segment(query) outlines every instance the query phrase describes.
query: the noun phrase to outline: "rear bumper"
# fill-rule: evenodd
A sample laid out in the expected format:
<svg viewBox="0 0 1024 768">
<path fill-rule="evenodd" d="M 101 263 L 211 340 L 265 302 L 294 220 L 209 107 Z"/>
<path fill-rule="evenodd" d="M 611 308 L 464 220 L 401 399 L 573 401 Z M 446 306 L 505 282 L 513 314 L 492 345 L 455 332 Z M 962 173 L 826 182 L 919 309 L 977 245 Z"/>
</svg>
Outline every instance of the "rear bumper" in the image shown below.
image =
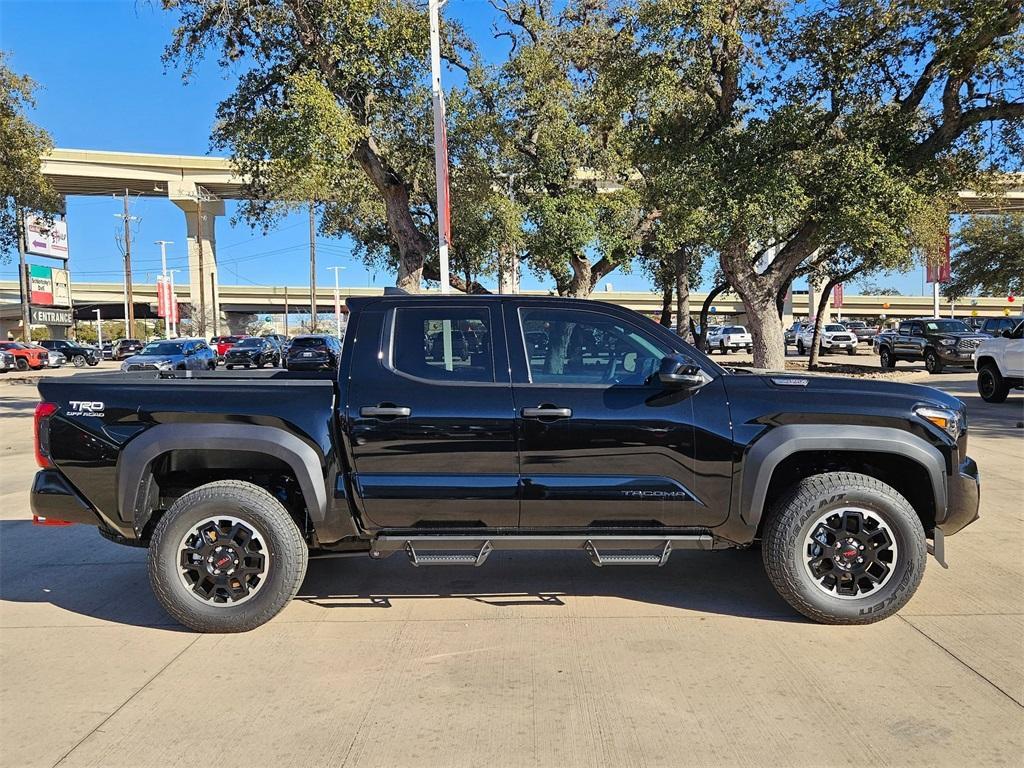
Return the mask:
<svg viewBox="0 0 1024 768">
<path fill-rule="evenodd" d="M 976 462 L 967 456 L 949 479 L 948 508 L 945 520 L 936 525 L 946 535 L 954 534 L 979 518 L 980 492 L 980 477 Z"/>
<path fill-rule="evenodd" d="M 101 524 L 100 518 L 92 507 L 71 485 L 58 470 L 44 469 L 36 473 L 30 494 L 30 505 L 33 515 L 53 521 L 55 520 L 97 526 Z"/>
</svg>

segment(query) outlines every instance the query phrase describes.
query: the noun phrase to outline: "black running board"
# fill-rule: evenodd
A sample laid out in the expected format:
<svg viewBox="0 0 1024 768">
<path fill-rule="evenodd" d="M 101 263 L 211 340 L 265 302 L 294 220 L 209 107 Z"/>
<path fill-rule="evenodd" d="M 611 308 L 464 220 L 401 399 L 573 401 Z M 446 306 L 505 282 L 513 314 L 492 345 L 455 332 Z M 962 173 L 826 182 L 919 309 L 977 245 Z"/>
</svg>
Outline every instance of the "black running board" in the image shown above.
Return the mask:
<svg viewBox="0 0 1024 768">
<path fill-rule="evenodd" d="M 674 549 L 714 550 L 714 537 L 708 534 L 658 536 L 654 535 L 634 536 L 625 535 L 557 536 L 504 535 L 489 537 L 469 534 L 465 535 L 384 535 L 376 537 L 371 544 L 370 557 L 376 559 L 385 558 L 401 550 L 405 552 L 414 566 L 453 565 L 481 566 L 493 550 L 583 550 L 596 566 L 635 565 L 663 566 Z"/>
</svg>

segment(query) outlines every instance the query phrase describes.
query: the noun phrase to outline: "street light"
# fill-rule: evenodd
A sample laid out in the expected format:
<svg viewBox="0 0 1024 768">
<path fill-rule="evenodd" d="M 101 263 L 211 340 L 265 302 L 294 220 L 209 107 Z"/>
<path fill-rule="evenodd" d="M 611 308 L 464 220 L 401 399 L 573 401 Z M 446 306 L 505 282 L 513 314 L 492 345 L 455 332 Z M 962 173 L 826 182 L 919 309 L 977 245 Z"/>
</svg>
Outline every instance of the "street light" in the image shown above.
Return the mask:
<svg viewBox="0 0 1024 768">
<path fill-rule="evenodd" d="M 102 358 L 102 349 L 103 341 L 102 336 L 101 313 L 100 309 L 93 310 L 96 314 L 97 330 L 97 343 L 99 350 Z"/>
<path fill-rule="evenodd" d="M 183 270 L 176 269 L 172 269 L 167 271 L 169 279 L 170 301 L 171 306 L 169 307 L 170 319 L 170 331 L 173 338 L 178 338 L 178 311 L 174 287 L 174 273 Z"/>
<path fill-rule="evenodd" d="M 441 85 L 440 47 L 439 34 L 439 8 L 446 0 L 428 0 L 431 59 L 431 76 L 437 209 L 438 249 L 441 293 L 446 295 L 450 290 L 448 247 L 450 242 L 450 204 L 448 175 L 448 156 L 446 134 L 444 96 Z"/>
<path fill-rule="evenodd" d="M 335 277 L 335 287 L 334 298 L 336 321 L 336 336 L 340 339 L 342 334 L 341 331 L 340 293 L 339 279 L 340 271 L 346 268 L 343 266 L 332 266 L 327 269 L 334 271 Z"/>
</svg>

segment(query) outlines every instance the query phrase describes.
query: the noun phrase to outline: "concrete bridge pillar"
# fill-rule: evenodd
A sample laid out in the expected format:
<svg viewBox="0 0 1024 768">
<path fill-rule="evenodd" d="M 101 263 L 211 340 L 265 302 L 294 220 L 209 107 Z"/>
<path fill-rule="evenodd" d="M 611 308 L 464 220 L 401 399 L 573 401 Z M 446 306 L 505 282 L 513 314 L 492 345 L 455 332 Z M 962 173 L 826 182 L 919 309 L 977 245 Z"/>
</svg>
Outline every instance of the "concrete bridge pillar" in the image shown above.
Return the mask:
<svg viewBox="0 0 1024 768">
<path fill-rule="evenodd" d="M 194 183 L 181 181 L 168 184 L 168 197 L 183 210 L 186 219 L 187 241 L 189 264 L 189 293 L 190 313 L 193 320 L 193 333 L 198 336 L 207 337 L 220 334 L 223 326 L 219 298 L 219 278 L 217 266 L 215 224 L 217 217 L 225 214 L 225 203 Z"/>
</svg>

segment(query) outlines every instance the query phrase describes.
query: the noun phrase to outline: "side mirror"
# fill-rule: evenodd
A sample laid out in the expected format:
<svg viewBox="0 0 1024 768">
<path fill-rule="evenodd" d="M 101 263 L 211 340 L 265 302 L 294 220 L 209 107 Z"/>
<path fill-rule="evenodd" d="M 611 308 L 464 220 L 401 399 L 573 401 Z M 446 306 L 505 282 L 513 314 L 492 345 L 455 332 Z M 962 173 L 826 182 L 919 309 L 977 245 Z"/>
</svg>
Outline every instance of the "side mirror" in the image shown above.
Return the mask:
<svg viewBox="0 0 1024 768">
<path fill-rule="evenodd" d="M 1001 336 L 1005 338 L 1013 338 L 1013 330 L 1009 329 L 1002 331 Z"/>
<path fill-rule="evenodd" d="M 666 388 L 679 390 L 700 388 L 705 383 L 705 379 L 699 367 L 689 358 L 680 354 L 672 354 L 662 360 L 657 375 L 658 379 Z"/>
</svg>

